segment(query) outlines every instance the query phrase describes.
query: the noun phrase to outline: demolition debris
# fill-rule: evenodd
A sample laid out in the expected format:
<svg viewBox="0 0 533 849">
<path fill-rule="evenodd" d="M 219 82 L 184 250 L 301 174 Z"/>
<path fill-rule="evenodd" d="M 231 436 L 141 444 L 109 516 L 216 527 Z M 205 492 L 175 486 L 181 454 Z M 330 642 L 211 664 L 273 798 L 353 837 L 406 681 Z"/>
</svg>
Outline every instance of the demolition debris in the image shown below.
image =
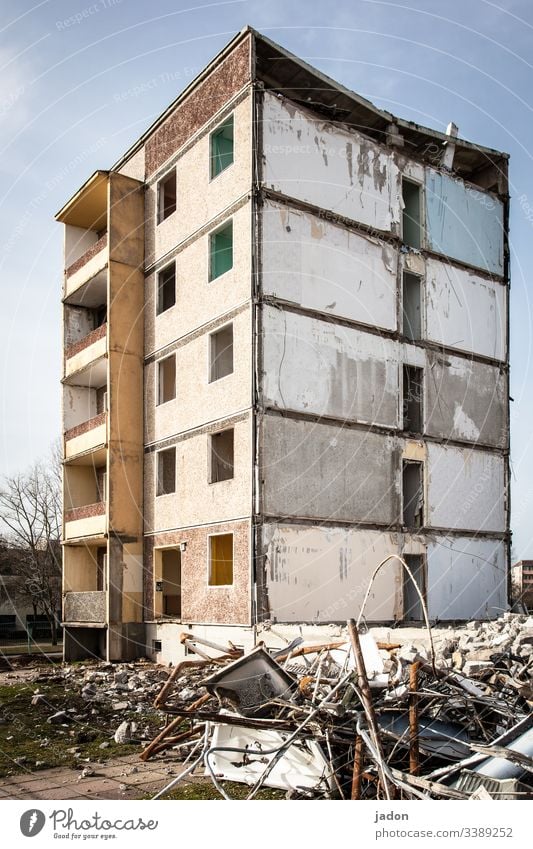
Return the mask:
<svg viewBox="0 0 533 849">
<path fill-rule="evenodd" d="M 317 645 L 299 638 L 283 648 L 268 648 L 263 642 L 247 653 L 230 644 L 222 646 L 186 632 L 180 638 L 195 659 L 186 659 L 170 671 L 153 704 L 167 716 L 165 728 L 144 748 L 140 758 L 147 760 L 171 749 L 182 762 L 182 771 L 154 797 L 164 797 L 177 783 L 197 774 L 206 774 L 222 797 L 229 799 L 225 781 L 240 782 L 250 787 L 247 799 L 253 799 L 262 787 L 284 789 L 288 798 L 341 799 L 525 799 L 533 796 L 533 719 L 532 715 L 533 617 L 506 614 L 495 622 L 473 623 L 434 642 L 429 628 L 425 647 L 419 639 L 410 644 L 377 640 L 351 620 L 338 638 Z"/>
</svg>

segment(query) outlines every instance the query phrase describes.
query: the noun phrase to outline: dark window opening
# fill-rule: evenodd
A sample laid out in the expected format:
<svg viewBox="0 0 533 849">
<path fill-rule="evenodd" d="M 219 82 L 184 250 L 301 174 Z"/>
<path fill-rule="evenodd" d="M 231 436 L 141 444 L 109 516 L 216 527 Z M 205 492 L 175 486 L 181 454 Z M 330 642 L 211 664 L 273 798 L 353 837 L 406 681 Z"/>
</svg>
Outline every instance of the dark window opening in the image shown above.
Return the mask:
<svg viewBox="0 0 533 849">
<path fill-rule="evenodd" d="M 423 619 L 423 610 L 420 597 L 407 571 L 402 566 L 403 576 L 403 619 L 411 621 L 419 621 Z M 426 577 L 425 558 L 421 555 L 410 555 L 403 555 L 403 557 L 413 576 L 414 580 L 424 599 L 426 602 Z"/>
<path fill-rule="evenodd" d="M 419 276 L 406 272 L 403 275 L 403 334 L 409 339 L 415 341 L 422 338 L 422 314 L 421 310 L 422 296 L 422 281 Z"/>
<path fill-rule="evenodd" d="M 96 587 L 97 591 L 103 591 L 105 588 L 105 570 L 107 559 L 107 549 L 104 547 L 97 547 L 97 555 L 96 559 L 97 563 L 97 585 Z"/>
<path fill-rule="evenodd" d="M 232 114 L 226 121 L 211 134 L 210 155 L 210 172 L 211 180 L 234 162 L 234 119 Z"/>
<path fill-rule="evenodd" d="M 164 220 L 176 211 L 176 201 L 177 197 L 176 184 L 176 172 L 174 169 L 169 175 L 159 182 L 158 187 L 158 223 Z"/>
<path fill-rule="evenodd" d="M 162 612 L 163 616 L 181 618 L 181 553 L 179 549 L 169 549 L 161 551 L 162 579 Z"/>
<path fill-rule="evenodd" d="M 421 190 L 419 185 L 408 180 L 403 179 L 402 184 L 403 207 L 402 220 L 402 226 L 403 240 L 404 244 L 416 249 L 420 248 L 422 243 L 421 230 Z"/>
<path fill-rule="evenodd" d="M 158 362 L 158 405 L 165 403 L 176 398 L 176 360 L 175 353 Z"/>
<path fill-rule="evenodd" d="M 411 461 L 403 461 L 402 483 L 403 503 L 402 510 L 403 526 L 411 528 L 419 528 L 423 526 L 423 488 L 422 463 Z"/>
<path fill-rule="evenodd" d="M 233 265 L 233 230 L 231 221 L 221 229 L 216 232 L 211 234 L 209 238 L 210 258 L 209 279 L 214 280 L 231 269 Z"/>
<path fill-rule="evenodd" d="M 213 382 L 233 373 L 233 325 L 231 324 L 211 334 L 210 339 L 210 382 Z"/>
<path fill-rule="evenodd" d="M 157 496 L 164 495 L 175 492 L 176 480 L 176 449 L 174 447 L 157 452 Z"/>
<path fill-rule="evenodd" d="M 413 366 L 403 365 L 403 429 L 410 432 L 419 434 L 423 432 L 423 369 Z"/>
<path fill-rule="evenodd" d="M 175 305 L 176 299 L 175 264 L 173 263 L 158 273 L 157 280 L 157 314 L 160 314 Z"/>
<path fill-rule="evenodd" d="M 211 484 L 234 478 L 234 429 L 229 429 L 211 436 Z"/>
</svg>

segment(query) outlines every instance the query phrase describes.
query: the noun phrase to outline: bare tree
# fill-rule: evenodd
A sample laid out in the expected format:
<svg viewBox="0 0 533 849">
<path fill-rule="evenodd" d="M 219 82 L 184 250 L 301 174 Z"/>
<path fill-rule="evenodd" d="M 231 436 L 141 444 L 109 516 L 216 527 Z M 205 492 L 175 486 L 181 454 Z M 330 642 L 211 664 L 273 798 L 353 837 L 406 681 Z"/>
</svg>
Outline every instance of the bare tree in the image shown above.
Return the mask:
<svg viewBox="0 0 533 849">
<path fill-rule="evenodd" d="M 61 604 L 61 555 L 60 540 L 61 518 L 61 477 L 59 451 L 54 444 L 48 459 L 37 462 L 25 472 L 5 477 L 0 490 L 0 519 L 7 530 L 5 535 L 8 542 L 21 553 L 18 559 L 19 583 L 19 595 L 25 597 L 32 604 L 35 614 L 40 613 L 45 616 L 50 625 L 53 645 L 57 644 L 57 623 L 56 614 Z"/>
</svg>

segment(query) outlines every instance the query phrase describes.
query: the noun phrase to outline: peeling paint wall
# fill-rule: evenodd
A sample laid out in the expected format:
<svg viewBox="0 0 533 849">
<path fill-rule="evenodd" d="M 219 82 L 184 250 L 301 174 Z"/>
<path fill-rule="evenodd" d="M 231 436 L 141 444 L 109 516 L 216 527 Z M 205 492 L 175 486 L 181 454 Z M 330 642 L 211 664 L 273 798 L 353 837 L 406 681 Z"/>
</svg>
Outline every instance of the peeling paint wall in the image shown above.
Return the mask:
<svg viewBox="0 0 533 849">
<path fill-rule="evenodd" d="M 342 520 L 351 522 L 388 523 L 396 519 L 399 508 L 399 496 L 396 483 L 399 464 L 393 438 L 377 434 L 267 415 L 262 419 L 263 485 L 263 511 L 270 515 Z"/>
<path fill-rule="evenodd" d="M 437 252 L 501 276 L 504 272 L 503 211 L 503 203 L 495 197 L 465 183 L 459 178 L 427 168 L 425 189 L 426 203 L 426 221 L 427 225 L 426 238 L 429 248 Z"/>
<path fill-rule="evenodd" d="M 343 621 L 358 614 L 372 573 L 379 562 L 392 552 L 398 550 L 398 535 L 379 532 L 329 527 L 309 527 L 268 523 L 262 529 L 262 542 L 265 559 L 264 565 L 270 616 L 276 622 L 322 622 Z M 373 585 L 365 611 L 366 619 L 389 620 L 399 617 L 401 610 L 401 583 L 399 567 L 393 563 L 381 571 Z"/>
<path fill-rule="evenodd" d="M 435 342 L 491 358 L 505 360 L 507 347 L 506 334 L 506 306 L 507 288 L 498 282 L 483 278 L 474 272 L 457 268 L 433 259 L 428 259 L 426 263 L 426 328 L 427 338 Z"/>
<path fill-rule="evenodd" d="M 494 540 L 450 537 L 439 541 L 429 542 L 427 550 L 428 576 L 428 596 L 427 600 L 429 617 L 443 619 L 495 618 L 506 609 L 507 583 L 505 542 Z"/>
<path fill-rule="evenodd" d="M 263 309 L 263 401 L 268 405 L 302 412 L 394 427 L 398 426 L 398 372 L 397 344 L 391 340 L 317 319 L 266 306 Z"/>
<path fill-rule="evenodd" d="M 507 395 L 507 381 L 505 373 L 498 367 L 461 358 L 442 355 L 427 349 L 425 366 L 426 384 L 425 406 L 426 410 L 426 433 L 443 438 L 479 442 L 502 448 L 506 446 L 508 437 L 506 423 Z"/>
<path fill-rule="evenodd" d="M 266 92 L 264 98 L 263 125 L 264 177 L 266 187 L 384 231 L 400 232 L 400 173 L 392 154 L 354 131 L 349 132 L 336 126 L 287 100 Z"/>
<path fill-rule="evenodd" d="M 304 307 L 370 325 L 392 330 L 396 329 L 396 297 L 398 252 L 391 246 L 372 238 L 361 235 L 302 211 L 268 201 L 262 209 L 262 232 L 263 292 Z"/>
<path fill-rule="evenodd" d="M 436 527 L 483 531 L 503 532 L 505 528 L 504 504 L 505 500 L 504 460 L 502 456 L 479 450 L 468 450 L 436 444 L 428 444 L 428 469 L 427 482 L 428 516 L 429 524 Z"/>
</svg>

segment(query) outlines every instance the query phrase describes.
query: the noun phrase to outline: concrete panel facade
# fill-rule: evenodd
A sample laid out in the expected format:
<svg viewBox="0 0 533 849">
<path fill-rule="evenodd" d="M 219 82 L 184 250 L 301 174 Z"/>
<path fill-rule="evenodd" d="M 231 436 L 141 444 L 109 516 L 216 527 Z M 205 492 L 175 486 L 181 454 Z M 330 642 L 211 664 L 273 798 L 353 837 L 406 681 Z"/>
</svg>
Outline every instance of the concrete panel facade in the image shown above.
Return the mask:
<svg viewBox="0 0 533 849">
<path fill-rule="evenodd" d="M 429 443 L 427 447 L 428 458 L 427 481 L 427 514 L 428 524 L 436 527 L 461 529 L 486 532 L 505 532 L 505 462 L 502 456 L 479 450 L 470 450 Z"/>
<path fill-rule="evenodd" d="M 502 361 L 506 359 L 507 347 L 506 335 L 507 289 L 501 284 L 478 275 L 474 272 L 457 268 L 434 259 L 428 259 L 426 264 L 425 307 L 425 322 L 427 338 L 432 341 L 468 352 Z"/>
<path fill-rule="evenodd" d="M 429 541 L 427 549 L 428 587 L 428 611 L 431 619 L 442 619 L 497 618 L 506 608 L 507 586 L 505 543 L 497 540 L 464 538 L 463 537 Z"/>
<path fill-rule="evenodd" d="M 318 319 L 265 306 L 262 312 L 263 350 L 263 402 L 267 405 L 307 413 L 398 428 L 399 413 L 398 382 L 398 345 L 392 340 Z"/>
<path fill-rule="evenodd" d="M 397 323 L 397 309 L 396 300 L 398 253 L 392 246 L 334 224 L 309 213 L 269 201 L 262 208 L 262 281 L 263 293 L 311 309 L 370 325 L 395 331 Z"/>
<path fill-rule="evenodd" d="M 267 92 L 264 97 L 263 110 L 263 128 L 264 182 L 268 188 L 380 230 L 399 234 L 401 181 L 399 169 L 392 153 L 354 131 L 344 130 L 289 100 L 277 97 Z"/>
<path fill-rule="evenodd" d="M 262 443 L 263 511 L 270 515 L 388 524 L 396 520 L 399 508 L 397 473 L 399 466 L 399 456 L 393 438 L 363 431 L 266 415 L 262 421 Z"/>
<path fill-rule="evenodd" d="M 328 623 L 358 616 L 372 574 L 379 562 L 393 552 L 398 552 L 398 535 L 373 531 L 332 527 L 309 527 L 268 523 L 262 529 L 262 546 L 268 615 L 275 621 Z M 366 619 L 391 620 L 401 616 L 401 576 L 398 564 L 393 562 L 381 570 L 373 585 L 365 611 Z"/>
<path fill-rule="evenodd" d="M 503 205 L 499 199 L 492 195 L 466 183 L 457 177 L 428 168 L 426 172 L 425 196 L 426 200 L 426 238 L 428 247 L 437 252 L 471 265 L 501 276 L 504 272 Z"/>
</svg>

